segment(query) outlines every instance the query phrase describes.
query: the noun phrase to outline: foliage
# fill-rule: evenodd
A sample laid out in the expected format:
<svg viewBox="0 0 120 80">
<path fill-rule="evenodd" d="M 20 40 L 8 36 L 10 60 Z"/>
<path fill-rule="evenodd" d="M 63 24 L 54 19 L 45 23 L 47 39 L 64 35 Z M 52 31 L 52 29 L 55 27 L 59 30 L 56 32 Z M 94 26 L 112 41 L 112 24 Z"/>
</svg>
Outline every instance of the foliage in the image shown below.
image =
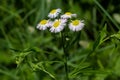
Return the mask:
<svg viewBox="0 0 120 80">
<path fill-rule="evenodd" d="M 56 8 L 61 8 L 64 12 L 69 11 L 74 12 L 72 13 L 77 13 L 79 19 L 84 19 L 85 25 L 84 29 L 78 33 L 72 33 L 65 36 L 67 41 L 66 41 L 69 46 L 67 49 L 69 54 L 68 59 L 68 68 L 69 76 L 70 80 L 119 80 L 120 76 L 120 56 L 119 52 L 120 48 L 120 31 L 119 33 L 120 25 L 119 21 L 120 17 L 119 11 L 120 7 L 120 1 L 118 0 L 115 1 L 111 0 L 29 0 L 28 2 L 25 0 L 0 0 L 0 56 L 0 79 L 3 80 L 65 80 L 65 73 L 63 59 L 63 50 L 61 47 L 62 44 L 60 38 L 60 34 L 56 34 L 45 31 L 40 31 L 36 29 L 37 23 L 44 18 L 47 18 L 47 15 L 50 10 Z M 117 18 L 116 16 L 117 13 Z"/>
</svg>

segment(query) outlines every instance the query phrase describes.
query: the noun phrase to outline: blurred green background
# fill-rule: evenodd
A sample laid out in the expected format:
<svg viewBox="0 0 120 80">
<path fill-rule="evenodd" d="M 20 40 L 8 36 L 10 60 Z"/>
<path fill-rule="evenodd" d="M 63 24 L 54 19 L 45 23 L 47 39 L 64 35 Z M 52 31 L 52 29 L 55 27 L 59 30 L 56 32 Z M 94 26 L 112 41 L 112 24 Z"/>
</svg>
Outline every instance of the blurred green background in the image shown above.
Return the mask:
<svg viewBox="0 0 120 80">
<path fill-rule="evenodd" d="M 40 31 L 36 29 L 36 25 L 40 22 L 39 21 L 45 18 L 47 19 L 47 16 L 50 10 L 58 8 L 60 8 L 65 12 L 69 11 L 77 14 L 79 19 L 84 20 L 85 24 L 84 28 L 81 32 L 80 39 L 73 45 L 72 46 L 69 51 L 69 62 L 70 80 L 120 80 L 120 44 L 119 40 L 120 38 L 120 34 L 116 34 L 120 29 L 120 0 L 0 0 L 0 80 L 54 80 L 53 75 L 56 77 L 56 80 L 65 80 L 64 77 L 65 76 L 63 63 L 59 62 L 62 58 L 63 53 L 61 48 L 60 47 L 59 39 L 58 34 L 52 34 L 48 31 Z M 106 37 L 114 34 L 118 35 L 105 41 L 100 45 L 98 45 L 99 40 L 104 40 L 102 39 Z M 96 49 L 91 53 L 93 54 L 89 57 L 82 63 L 81 62 L 92 49 Z M 36 69 L 36 62 L 41 67 L 40 69 Z M 104 27 L 106 24 L 106 28 Z M 74 33 L 72 36 L 74 37 Z M 15 64 L 18 63 L 19 65 Z M 55 62 L 52 61 L 57 61 Z"/>
</svg>

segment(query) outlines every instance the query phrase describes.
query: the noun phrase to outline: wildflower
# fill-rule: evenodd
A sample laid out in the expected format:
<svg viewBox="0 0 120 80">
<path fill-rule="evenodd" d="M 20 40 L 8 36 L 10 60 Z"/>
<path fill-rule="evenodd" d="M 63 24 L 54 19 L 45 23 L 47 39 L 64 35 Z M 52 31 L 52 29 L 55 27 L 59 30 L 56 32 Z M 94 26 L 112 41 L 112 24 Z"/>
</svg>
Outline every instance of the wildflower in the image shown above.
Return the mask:
<svg viewBox="0 0 120 80">
<path fill-rule="evenodd" d="M 70 13 L 72 12 L 66 12 L 65 14 L 61 15 L 62 20 L 63 19 L 66 19 L 78 16 L 75 14 Z"/>
<path fill-rule="evenodd" d="M 37 29 L 42 30 L 46 30 L 47 28 L 48 26 L 49 28 L 48 20 L 45 20 L 45 19 L 41 21 L 40 22 L 37 26 Z"/>
<path fill-rule="evenodd" d="M 51 27 L 53 22 L 52 20 L 48 20 L 48 25 L 46 26 Z"/>
<path fill-rule="evenodd" d="M 55 18 L 61 13 L 61 9 L 53 9 L 48 15 L 49 18 Z"/>
<path fill-rule="evenodd" d="M 85 26 L 84 25 L 83 21 L 77 20 L 73 20 L 69 25 L 69 29 L 73 31 L 78 31 L 83 30 L 81 29 Z"/>
<path fill-rule="evenodd" d="M 66 24 L 64 20 L 59 19 L 55 20 L 52 24 L 52 28 L 51 26 L 50 31 L 55 33 L 59 32 L 63 30 Z"/>
</svg>

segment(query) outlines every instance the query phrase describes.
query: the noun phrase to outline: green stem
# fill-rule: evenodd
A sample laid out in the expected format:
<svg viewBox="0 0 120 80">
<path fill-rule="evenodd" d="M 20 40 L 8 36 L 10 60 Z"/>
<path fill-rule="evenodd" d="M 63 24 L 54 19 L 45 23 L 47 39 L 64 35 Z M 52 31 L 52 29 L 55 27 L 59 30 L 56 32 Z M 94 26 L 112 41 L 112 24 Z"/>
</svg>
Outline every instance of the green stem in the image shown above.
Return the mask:
<svg viewBox="0 0 120 80">
<path fill-rule="evenodd" d="M 67 59 L 68 55 L 67 57 L 67 51 L 65 46 L 66 40 L 64 34 L 64 32 L 61 32 L 62 44 L 64 55 L 64 64 L 66 75 L 66 80 L 69 80 L 68 73 L 68 68 Z"/>
<path fill-rule="evenodd" d="M 67 57 L 65 55 L 65 62 L 64 63 L 66 75 L 66 80 L 69 80 L 68 73 L 68 68 L 67 61 Z"/>
</svg>

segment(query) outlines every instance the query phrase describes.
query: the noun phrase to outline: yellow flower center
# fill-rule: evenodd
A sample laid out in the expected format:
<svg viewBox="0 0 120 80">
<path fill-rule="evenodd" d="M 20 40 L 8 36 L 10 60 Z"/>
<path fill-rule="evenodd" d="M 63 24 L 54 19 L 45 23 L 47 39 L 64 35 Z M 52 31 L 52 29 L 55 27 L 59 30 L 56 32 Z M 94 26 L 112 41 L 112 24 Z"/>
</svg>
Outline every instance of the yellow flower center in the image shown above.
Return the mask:
<svg viewBox="0 0 120 80">
<path fill-rule="evenodd" d="M 54 9 L 49 13 L 54 14 L 56 11 L 56 9 Z"/>
<path fill-rule="evenodd" d="M 76 20 L 72 21 L 72 23 L 75 27 L 76 26 L 80 24 L 80 21 L 79 20 Z"/>
<path fill-rule="evenodd" d="M 73 13 L 69 12 L 64 13 L 67 15 L 71 15 Z"/>
<path fill-rule="evenodd" d="M 40 23 L 40 24 L 45 25 L 47 22 L 47 20 L 42 20 Z"/>
<path fill-rule="evenodd" d="M 56 28 L 57 27 L 60 25 L 60 21 L 55 21 L 57 22 L 54 22 L 53 26 Z"/>
</svg>

